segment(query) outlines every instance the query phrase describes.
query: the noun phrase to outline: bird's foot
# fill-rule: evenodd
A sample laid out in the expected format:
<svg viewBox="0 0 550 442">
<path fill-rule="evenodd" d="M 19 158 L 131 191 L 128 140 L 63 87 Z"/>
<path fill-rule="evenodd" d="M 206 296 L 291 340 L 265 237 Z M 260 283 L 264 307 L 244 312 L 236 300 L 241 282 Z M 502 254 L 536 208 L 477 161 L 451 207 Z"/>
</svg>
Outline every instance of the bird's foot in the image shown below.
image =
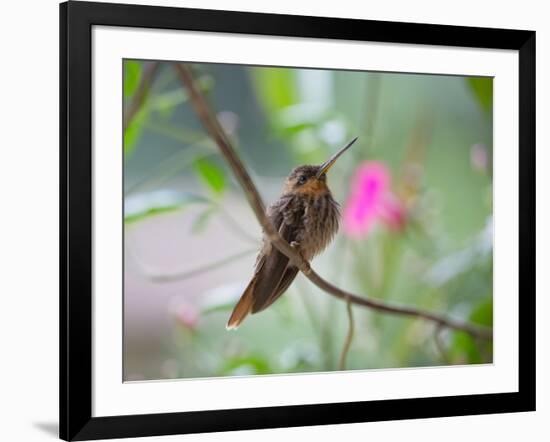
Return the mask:
<svg viewBox="0 0 550 442">
<path fill-rule="evenodd" d="M 297 267 L 303 272 L 307 275 L 311 270 L 311 268 L 309 262 L 305 258 L 301 252 L 299 248 L 300 244 L 298 241 L 291 241 L 290 245 L 302 259 L 302 262 L 300 262 L 296 263 Z"/>
</svg>

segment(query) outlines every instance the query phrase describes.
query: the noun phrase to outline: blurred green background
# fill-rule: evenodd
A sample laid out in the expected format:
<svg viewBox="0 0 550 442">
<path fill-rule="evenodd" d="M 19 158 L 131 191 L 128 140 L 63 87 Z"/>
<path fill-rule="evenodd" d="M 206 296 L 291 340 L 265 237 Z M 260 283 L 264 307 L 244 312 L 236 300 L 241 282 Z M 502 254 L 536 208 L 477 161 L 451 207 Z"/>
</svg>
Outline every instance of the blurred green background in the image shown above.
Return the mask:
<svg viewBox="0 0 550 442">
<path fill-rule="evenodd" d="M 287 293 L 268 310 L 249 317 L 237 331 L 226 331 L 224 324 L 250 278 L 262 233 L 234 177 L 198 121 L 175 74 L 172 62 L 124 61 L 124 172 L 125 200 L 124 380 L 138 380 L 360 369 L 409 367 L 492 362 L 492 345 L 462 333 L 437 329 L 429 322 L 379 313 L 353 306 L 354 335 L 343 366 L 340 361 L 349 325 L 346 303 L 328 296 L 300 274 Z M 358 238 L 342 229 L 328 249 L 312 263 L 319 274 L 340 287 L 370 297 L 420 307 L 484 325 L 492 325 L 492 78 L 260 67 L 214 64 L 193 64 L 194 75 L 268 204 L 279 196 L 286 176 L 296 165 L 321 163 L 351 138 L 359 136 L 358 142 L 329 172 L 328 183 L 343 209 L 349 202 L 354 173 L 369 161 L 384 166 L 391 177 L 391 194 L 405 215 L 398 229 L 377 218 L 374 227 Z"/>
</svg>

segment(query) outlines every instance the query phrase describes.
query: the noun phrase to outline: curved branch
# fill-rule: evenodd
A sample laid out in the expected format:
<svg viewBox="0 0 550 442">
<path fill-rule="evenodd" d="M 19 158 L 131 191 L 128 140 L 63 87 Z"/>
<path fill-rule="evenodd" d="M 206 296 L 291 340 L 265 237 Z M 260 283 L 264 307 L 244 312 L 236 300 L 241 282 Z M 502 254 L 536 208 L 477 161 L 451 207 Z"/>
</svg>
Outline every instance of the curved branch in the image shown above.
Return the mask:
<svg viewBox="0 0 550 442">
<path fill-rule="evenodd" d="M 147 278 L 156 283 L 166 283 L 186 280 L 220 268 L 234 261 L 249 255 L 257 251 L 256 249 L 247 249 L 242 251 L 209 263 L 188 270 L 172 273 L 159 273 L 153 272 L 146 268 L 137 258 L 134 253 L 133 259 L 141 272 Z"/>
<path fill-rule="evenodd" d="M 340 355 L 339 364 L 339 371 L 345 370 L 346 359 L 353 339 L 354 331 L 354 321 L 352 307 L 352 302 L 348 297 L 346 307 L 348 319 L 348 330 L 342 351 Z"/>
<path fill-rule="evenodd" d="M 433 322 L 437 325 L 466 332 L 479 338 L 492 339 L 492 329 L 481 327 L 414 307 L 394 305 L 360 296 L 345 291 L 325 280 L 312 269 L 308 261 L 304 260 L 286 241 L 281 238 L 267 217 L 265 211 L 265 206 L 257 189 L 245 167 L 237 155 L 222 127 L 212 112 L 204 96 L 198 87 L 188 65 L 181 63 L 175 63 L 174 68 L 182 84 L 188 91 L 191 103 L 194 110 L 205 129 L 212 138 L 231 167 L 245 194 L 250 206 L 254 212 L 267 237 L 275 247 L 288 257 L 293 264 L 312 282 L 327 293 L 338 298 L 382 312 L 418 318 Z"/>
</svg>

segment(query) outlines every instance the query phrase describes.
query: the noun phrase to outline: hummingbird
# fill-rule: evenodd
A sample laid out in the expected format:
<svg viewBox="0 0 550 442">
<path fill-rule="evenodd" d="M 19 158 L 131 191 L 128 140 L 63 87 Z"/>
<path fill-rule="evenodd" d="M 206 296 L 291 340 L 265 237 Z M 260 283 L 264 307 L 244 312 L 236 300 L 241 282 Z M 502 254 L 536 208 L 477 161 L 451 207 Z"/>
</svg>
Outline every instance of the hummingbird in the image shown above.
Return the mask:
<svg viewBox="0 0 550 442">
<path fill-rule="evenodd" d="M 335 200 L 327 184 L 327 173 L 341 155 L 355 143 L 356 137 L 321 165 L 302 165 L 293 169 L 286 180 L 282 195 L 265 210 L 267 217 L 282 238 L 286 240 L 305 260 L 309 261 L 325 249 L 338 231 L 340 218 L 339 205 Z M 264 310 L 275 302 L 288 288 L 295 278 L 299 270 L 284 254 L 271 244 L 264 232 L 261 248 L 256 259 L 254 274 L 235 307 L 226 326 L 228 330 L 237 328 L 247 316 Z"/>
</svg>

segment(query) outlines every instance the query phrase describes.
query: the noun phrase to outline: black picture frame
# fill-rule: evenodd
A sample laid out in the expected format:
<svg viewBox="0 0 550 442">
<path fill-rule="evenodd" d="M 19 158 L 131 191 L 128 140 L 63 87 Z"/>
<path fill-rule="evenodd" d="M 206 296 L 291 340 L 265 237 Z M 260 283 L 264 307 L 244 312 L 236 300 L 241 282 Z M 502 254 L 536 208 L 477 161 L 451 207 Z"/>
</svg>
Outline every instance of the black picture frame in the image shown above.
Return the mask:
<svg viewBox="0 0 550 442">
<path fill-rule="evenodd" d="M 314 425 L 526 411 L 535 410 L 535 32 L 530 31 L 296 16 L 71 1 L 60 5 L 60 438 L 67 440 L 81 440 Z M 94 25 L 185 30 L 383 42 L 516 50 L 519 54 L 519 177 L 520 181 L 519 226 L 519 392 L 506 393 L 274 407 L 122 416 L 92 417 L 92 203 L 92 53 L 91 30 Z"/>
</svg>

